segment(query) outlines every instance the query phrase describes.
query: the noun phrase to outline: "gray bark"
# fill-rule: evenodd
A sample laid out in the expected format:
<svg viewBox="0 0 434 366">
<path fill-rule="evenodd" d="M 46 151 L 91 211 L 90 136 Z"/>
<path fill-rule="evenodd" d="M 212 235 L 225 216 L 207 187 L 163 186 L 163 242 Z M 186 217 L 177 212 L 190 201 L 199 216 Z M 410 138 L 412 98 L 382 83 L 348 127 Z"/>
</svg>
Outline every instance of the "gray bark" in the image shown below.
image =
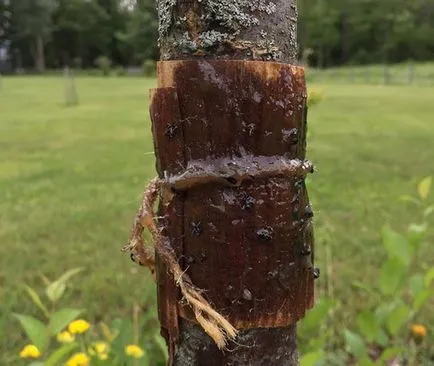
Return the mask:
<svg viewBox="0 0 434 366">
<path fill-rule="evenodd" d="M 166 60 L 196 58 L 262 60 L 295 63 L 297 59 L 297 9 L 295 0 L 159 0 L 157 5 L 160 21 L 159 27 L 161 59 Z"/>
<path fill-rule="evenodd" d="M 298 356 L 296 340 L 296 332 L 295 325 L 287 328 L 259 329 L 252 329 L 241 331 L 237 339 L 237 344 L 232 344 L 230 349 L 225 352 L 221 352 L 201 328 L 184 320 L 181 325 L 181 336 L 177 352 L 175 356 L 174 364 L 178 366 L 216 366 L 229 365 L 234 366 L 239 365 L 262 366 L 285 365 L 298 365 Z"/>
</svg>

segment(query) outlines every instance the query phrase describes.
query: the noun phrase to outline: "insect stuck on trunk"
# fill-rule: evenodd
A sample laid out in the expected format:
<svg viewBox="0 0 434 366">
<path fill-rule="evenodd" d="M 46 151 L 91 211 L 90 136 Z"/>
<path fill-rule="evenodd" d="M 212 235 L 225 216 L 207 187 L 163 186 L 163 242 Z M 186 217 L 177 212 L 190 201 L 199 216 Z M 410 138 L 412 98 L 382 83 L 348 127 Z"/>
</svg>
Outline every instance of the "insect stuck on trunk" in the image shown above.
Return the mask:
<svg viewBox="0 0 434 366">
<path fill-rule="evenodd" d="M 256 202 L 256 201 L 253 197 L 249 196 L 247 196 L 242 206 L 242 209 L 245 210 L 251 210 L 254 206 Z"/>
<path fill-rule="evenodd" d="M 306 219 L 314 218 L 313 217 L 314 215 L 313 210 L 311 206 L 312 205 L 307 205 L 305 208 L 304 215 Z"/>
<path fill-rule="evenodd" d="M 191 224 L 191 233 L 195 236 L 200 236 L 203 232 L 203 227 L 201 222 L 199 221 L 193 221 Z"/>
<path fill-rule="evenodd" d="M 176 135 L 178 131 L 179 128 L 177 124 L 174 123 L 166 125 L 166 129 L 164 135 L 170 139 L 173 139 Z"/>
<path fill-rule="evenodd" d="M 301 252 L 302 257 L 303 256 L 307 256 L 311 255 L 312 251 L 312 249 L 310 245 L 305 245 L 307 246 L 304 246 Z"/>
<path fill-rule="evenodd" d="M 269 227 L 265 227 L 267 228 L 262 228 L 256 231 L 257 236 L 260 240 L 264 242 L 271 241 L 273 237 L 273 229 Z"/>
</svg>

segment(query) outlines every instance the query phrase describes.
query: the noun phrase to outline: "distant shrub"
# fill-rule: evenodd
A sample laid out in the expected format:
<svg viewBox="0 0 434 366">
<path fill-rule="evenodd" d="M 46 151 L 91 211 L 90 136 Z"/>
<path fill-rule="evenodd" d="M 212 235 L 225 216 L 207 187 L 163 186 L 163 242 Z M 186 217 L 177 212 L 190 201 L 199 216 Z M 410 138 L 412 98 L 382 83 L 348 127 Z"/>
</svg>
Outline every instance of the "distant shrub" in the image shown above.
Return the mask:
<svg viewBox="0 0 434 366">
<path fill-rule="evenodd" d="M 114 75 L 118 77 L 121 77 L 126 75 L 126 71 L 124 67 L 120 66 L 119 66 L 114 69 Z"/>
<path fill-rule="evenodd" d="M 109 76 L 110 74 L 112 62 L 109 57 L 104 56 L 100 56 L 95 60 L 95 64 L 99 69 L 101 73 L 105 76 Z"/>
<path fill-rule="evenodd" d="M 302 57 L 302 65 L 305 65 L 303 66 L 308 67 L 309 63 L 309 58 L 314 54 L 314 50 L 310 48 L 307 48 L 303 50 Z"/>
<path fill-rule="evenodd" d="M 143 72 L 145 76 L 150 77 L 155 76 L 156 72 L 156 62 L 153 60 L 145 60 L 143 63 Z"/>
<path fill-rule="evenodd" d="M 101 71 L 98 69 L 92 68 L 94 69 L 86 69 L 82 71 L 81 75 L 86 76 L 90 76 L 94 77 L 97 76 L 101 76 Z M 77 73 L 76 74 L 77 76 Z"/>
<path fill-rule="evenodd" d="M 75 69 L 81 69 L 83 64 L 82 59 L 79 57 L 75 57 L 72 61 L 72 67 Z"/>
</svg>

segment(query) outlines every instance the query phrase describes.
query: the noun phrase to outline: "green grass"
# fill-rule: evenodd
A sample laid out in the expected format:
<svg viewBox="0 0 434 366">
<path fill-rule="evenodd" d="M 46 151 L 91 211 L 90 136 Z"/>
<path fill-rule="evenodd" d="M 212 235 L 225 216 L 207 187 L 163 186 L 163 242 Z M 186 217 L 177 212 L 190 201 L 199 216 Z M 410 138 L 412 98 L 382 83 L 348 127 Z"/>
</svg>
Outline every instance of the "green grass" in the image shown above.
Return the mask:
<svg viewBox="0 0 434 366">
<path fill-rule="evenodd" d="M 142 269 L 137 271 L 127 256 L 121 254 L 120 249 L 126 242 L 146 181 L 154 176 L 154 161 L 148 112 L 148 89 L 154 86 L 154 80 L 135 78 L 80 78 L 76 80 L 80 102 L 78 107 L 65 107 L 63 100 L 63 80 L 59 78 L 3 77 L 0 92 L 0 348 L 13 352 L 22 345 L 22 335 L 10 317 L 10 312 L 33 312 L 33 307 L 20 288 L 21 283 L 40 286 L 40 273 L 54 279 L 66 269 L 83 265 L 87 272 L 74 282 L 68 305 L 86 307 L 91 321 L 129 315 L 131 305 L 142 300 L 153 288 L 152 282 Z M 375 279 L 383 257 L 378 231 L 386 222 L 403 231 L 408 223 L 417 220 L 418 210 L 399 202 L 398 196 L 414 192 L 416 183 L 423 177 L 434 173 L 434 123 L 434 88 L 421 87 L 315 84 L 310 88 L 323 90 L 326 99 L 312 109 L 309 119 L 310 127 L 309 156 L 318 167 L 318 173 L 310 179 L 311 196 L 316 210 L 317 257 L 322 264 L 326 245 L 332 249 L 334 294 L 348 307 L 340 315 L 341 321 L 352 321 L 355 310 L 365 304 L 354 295 L 349 279 L 371 281 Z M 434 246 L 426 249 L 425 258 L 434 258 Z"/>
</svg>

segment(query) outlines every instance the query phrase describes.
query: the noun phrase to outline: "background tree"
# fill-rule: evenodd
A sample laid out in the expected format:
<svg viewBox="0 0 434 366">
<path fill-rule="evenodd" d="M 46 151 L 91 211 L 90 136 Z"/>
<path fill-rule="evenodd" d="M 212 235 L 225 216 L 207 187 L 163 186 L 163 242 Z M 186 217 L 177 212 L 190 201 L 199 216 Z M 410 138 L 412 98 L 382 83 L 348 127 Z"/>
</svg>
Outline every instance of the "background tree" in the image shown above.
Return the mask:
<svg viewBox="0 0 434 366">
<path fill-rule="evenodd" d="M 145 60 L 154 59 L 154 60 L 158 58 L 158 46 L 156 41 L 158 37 L 158 19 L 154 0 L 138 0 L 130 10 L 127 19 L 125 29 L 124 31 L 119 31 L 116 33 L 117 39 L 124 43 L 121 46 L 125 53 L 130 56 L 129 59 L 136 63 L 141 63 Z"/>
<path fill-rule="evenodd" d="M 58 0 L 58 5 L 53 14 L 53 35 L 51 44 L 49 45 L 52 57 L 50 61 L 53 66 L 58 66 L 74 64 L 74 66 L 83 66 L 92 67 L 95 59 L 101 55 L 110 55 L 111 30 L 107 26 L 111 19 L 107 11 L 95 1 L 73 0 Z"/>
<path fill-rule="evenodd" d="M 39 72 L 45 71 L 45 46 L 51 35 L 53 23 L 52 22 L 52 14 L 55 8 L 55 4 L 54 0 L 12 0 L 11 5 L 14 26 L 14 36 L 17 41 L 27 41 L 29 51 L 33 60 L 35 69 Z"/>
<path fill-rule="evenodd" d="M 13 44 L 14 66 L 43 70 L 45 65 L 49 68 L 59 68 L 74 61 L 76 66 L 95 67 L 94 60 L 101 56 L 109 57 L 114 65 L 125 66 L 142 64 L 145 59 L 158 59 L 157 38 L 158 21 L 154 0 L 14 0 L 9 2 L 13 16 L 9 23 L 4 21 L 7 13 L 3 10 L 0 14 L 0 28 L 6 29 L 2 33 Z M 346 64 L 389 63 L 411 60 L 431 60 L 434 56 L 434 28 L 431 23 L 434 16 L 434 0 L 336 0 L 332 2 L 324 0 L 299 0 L 299 33 L 300 57 L 306 48 L 313 51 L 310 59 L 313 66 L 326 67 Z M 0 0 L 0 6 L 7 7 L 7 2 Z"/>
</svg>

